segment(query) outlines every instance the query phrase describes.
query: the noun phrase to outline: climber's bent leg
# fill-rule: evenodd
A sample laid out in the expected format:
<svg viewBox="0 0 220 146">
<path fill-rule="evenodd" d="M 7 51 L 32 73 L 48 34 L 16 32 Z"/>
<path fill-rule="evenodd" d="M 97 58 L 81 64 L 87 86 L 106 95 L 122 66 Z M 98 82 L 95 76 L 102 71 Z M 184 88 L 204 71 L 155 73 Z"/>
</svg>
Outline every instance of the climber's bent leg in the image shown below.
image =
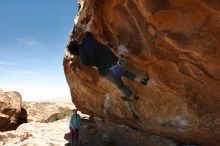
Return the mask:
<svg viewBox="0 0 220 146">
<path fill-rule="evenodd" d="M 126 69 L 126 64 L 124 60 L 120 59 L 119 59 L 118 63 L 120 67 L 122 72 L 123 72 L 122 75 L 123 76 L 129 79 L 129 80 L 139 82 L 143 84 L 143 85 L 147 85 L 147 83 L 149 80 L 149 76 L 146 74 L 142 75 L 144 74 L 140 75 L 136 75 L 130 71 Z"/>
<path fill-rule="evenodd" d="M 120 59 L 119 59 L 118 63 L 123 73 L 122 72 L 122 76 L 123 76 L 127 78 L 132 81 L 134 81 L 134 80 L 136 76 L 135 74 L 128 70 L 126 70 L 126 64 L 124 60 Z"/>
<path fill-rule="evenodd" d="M 127 70 L 125 70 L 122 75 L 123 76 L 127 78 L 132 81 L 134 81 L 136 77 L 137 76 L 133 73 Z"/>
<path fill-rule="evenodd" d="M 105 77 L 112 83 L 117 86 L 117 87 L 126 97 L 130 97 L 132 95 L 132 91 L 126 86 L 124 84 L 120 77 L 115 76 L 115 75 L 110 72 L 109 71 Z"/>
</svg>

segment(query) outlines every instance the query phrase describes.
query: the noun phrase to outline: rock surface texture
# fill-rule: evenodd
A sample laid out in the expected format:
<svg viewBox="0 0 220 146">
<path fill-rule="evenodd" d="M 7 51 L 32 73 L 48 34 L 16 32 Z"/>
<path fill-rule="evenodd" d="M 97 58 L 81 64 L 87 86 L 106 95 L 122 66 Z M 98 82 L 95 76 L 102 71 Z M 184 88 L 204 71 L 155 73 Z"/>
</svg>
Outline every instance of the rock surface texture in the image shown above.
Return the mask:
<svg viewBox="0 0 220 146">
<path fill-rule="evenodd" d="M 17 92 L 3 92 L 1 89 L 0 91 L 0 131 L 3 131 L 12 130 L 16 128 L 17 128 L 18 124 L 18 117 L 20 113 L 21 109 L 21 95 Z"/>
<path fill-rule="evenodd" d="M 115 53 L 123 56 L 129 68 L 136 74 L 146 72 L 150 75 L 150 80 L 147 86 L 146 86 L 123 79 L 126 85 L 131 88 L 134 93 L 140 96 L 139 101 L 124 102 L 119 97 L 123 95 L 115 86 L 99 75 L 95 69 L 79 64 L 79 72 L 74 72 L 69 64 L 71 60 L 69 52 L 65 51 L 64 64 L 65 75 L 70 88 L 74 104 L 84 113 L 106 118 L 117 123 L 125 124 L 145 132 L 149 132 L 176 140 L 183 143 L 195 143 L 204 146 L 216 146 L 220 144 L 220 1 L 216 0 L 141 0 L 80 0 L 81 8 L 75 21 L 77 29 L 82 28 L 87 25 L 91 18 L 94 17 L 94 23 L 91 28 L 91 31 L 98 40 L 102 42 L 108 42 Z"/>
</svg>

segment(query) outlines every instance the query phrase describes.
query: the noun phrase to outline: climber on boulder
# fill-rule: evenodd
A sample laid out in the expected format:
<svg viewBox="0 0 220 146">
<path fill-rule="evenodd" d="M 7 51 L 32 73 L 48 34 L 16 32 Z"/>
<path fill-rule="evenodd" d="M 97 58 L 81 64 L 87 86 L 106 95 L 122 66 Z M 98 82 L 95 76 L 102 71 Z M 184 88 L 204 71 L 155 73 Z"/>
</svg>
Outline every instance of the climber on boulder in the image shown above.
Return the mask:
<svg viewBox="0 0 220 146">
<path fill-rule="evenodd" d="M 146 85 L 149 79 L 148 75 L 136 75 L 130 71 L 128 71 L 125 67 L 125 61 L 121 59 L 118 58 L 112 51 L 109 47 L 100 42 L 95 39 L 92 33 L 87 30 L 89 29 L 87 29 L 81 42 L 82 43 L 79 43 L 75 40 L 70 41 L 68 45 L 67 44 L 67 49 L 71 54 L 75 56 L 79 56 L 81 64 L 89 66 L 93 66 L 97 68 L 99 72 L 100 75 L 103 76 L 112 83 L 117 86 L 117 88 L 126 96 L 122 96 L 123 101 L 124 100 L 129 100 L 133 93 L 132 92 L 123 82 L 121 78 L 123 76 L 127 78 L 132 81 L 135 81 L 140 82 L 144 85 Z M 140 97 L 134 95 L 134 98 L 137 99 Z M 89 28 L 92 24 L 88 24 Z"/>
</svg>

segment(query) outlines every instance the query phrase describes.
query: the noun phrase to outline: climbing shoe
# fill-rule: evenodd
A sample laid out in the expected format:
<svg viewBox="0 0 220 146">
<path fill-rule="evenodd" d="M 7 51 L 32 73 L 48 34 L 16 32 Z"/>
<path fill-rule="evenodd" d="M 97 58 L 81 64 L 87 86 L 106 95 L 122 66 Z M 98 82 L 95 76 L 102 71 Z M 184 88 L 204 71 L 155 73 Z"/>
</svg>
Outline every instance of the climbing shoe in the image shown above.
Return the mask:
<svg viewBox="0 0 220 146">
<path fill-rule="evenodd" d="M 143 85 L 147 85 L 147 83 L 149 80 L 149 76 L 148 75 L 144 75 L 146 76 L 140 81 Z"/>
<path fill-rule="evenodd" d="M 121 96 L 121 99 L 125 101 L 131 101 L 131 99 L 129 97 L 125 96 Z"/>
</svg>

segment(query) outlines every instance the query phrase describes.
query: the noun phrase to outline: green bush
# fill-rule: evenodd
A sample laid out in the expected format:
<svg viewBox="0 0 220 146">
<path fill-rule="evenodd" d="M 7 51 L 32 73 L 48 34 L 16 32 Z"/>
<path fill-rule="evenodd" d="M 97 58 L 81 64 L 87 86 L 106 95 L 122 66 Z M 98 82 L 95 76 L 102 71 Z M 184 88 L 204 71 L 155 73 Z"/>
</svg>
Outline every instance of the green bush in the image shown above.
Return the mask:
<svg viewBox="0 0 220 146">
<path fill-rule="evenodd" d="M 67 116 L 70 116 L 72 113 L 72 109 L 71 109 L 68 107 L 59 107 L 58 109 L 59 113 L 63 114 L 64 118 Z M 62 117 L 62 116 L 61 115 L 61 117 Z"/>
</svg>

